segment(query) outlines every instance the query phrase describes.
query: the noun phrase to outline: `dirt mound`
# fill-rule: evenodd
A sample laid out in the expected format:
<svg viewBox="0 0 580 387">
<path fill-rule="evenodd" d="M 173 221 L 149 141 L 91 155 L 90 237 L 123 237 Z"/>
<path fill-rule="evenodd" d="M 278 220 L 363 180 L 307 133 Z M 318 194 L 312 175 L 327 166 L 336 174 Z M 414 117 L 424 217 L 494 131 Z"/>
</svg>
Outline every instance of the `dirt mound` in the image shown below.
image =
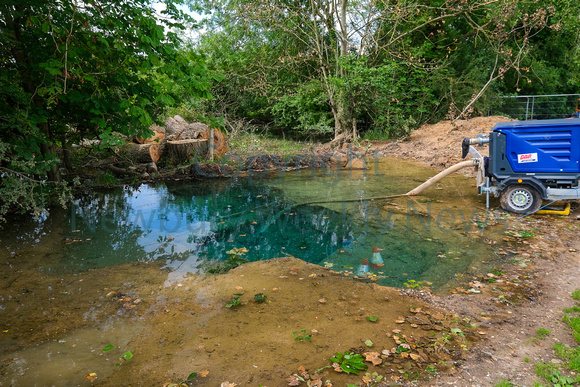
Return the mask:
<svg viewBox="0 0 580 387">
<path fill-rule="evenodd" d="M 461 142 L 466 137 L 473 137 L 481 133 L 489 133 L 494 126 L 500 122 L 513 121 L 509 118 L 501 116 L 492 116 L 488 117 L 478 117 L 467 120 L 457 121 L 454 125 L 453 121 L 441 121 L 435 124 L 427 124 L 412 133 L 408 140 L 392 142 L 382 146 L 378 144 L 379 153 L 385 155 L 412 159 L 424 162 L 433 167 L 440 169 L 444 169 L 461 161 Z M 483 156 L 487 156 L 489 151 L 487 147 L 477 148 Z"/>
</svg>

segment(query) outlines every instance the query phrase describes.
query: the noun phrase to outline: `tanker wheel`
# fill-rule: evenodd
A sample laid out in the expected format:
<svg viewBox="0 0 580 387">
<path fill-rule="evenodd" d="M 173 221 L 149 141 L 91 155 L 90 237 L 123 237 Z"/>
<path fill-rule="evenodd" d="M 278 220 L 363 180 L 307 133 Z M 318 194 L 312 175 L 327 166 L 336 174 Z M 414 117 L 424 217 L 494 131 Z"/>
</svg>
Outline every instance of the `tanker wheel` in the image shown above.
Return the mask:
<svg viewBox="0 0 580 387">
<path fill-rule="evenodd" d="M 525 214 L 537 211 L 542 206 L 542 198 L 536 189 L 528 185 L 521 185 L 510 185 L 501 193 L 500 200 L 501 207 L 510 212 L 518 214 Z"/>
</svg>

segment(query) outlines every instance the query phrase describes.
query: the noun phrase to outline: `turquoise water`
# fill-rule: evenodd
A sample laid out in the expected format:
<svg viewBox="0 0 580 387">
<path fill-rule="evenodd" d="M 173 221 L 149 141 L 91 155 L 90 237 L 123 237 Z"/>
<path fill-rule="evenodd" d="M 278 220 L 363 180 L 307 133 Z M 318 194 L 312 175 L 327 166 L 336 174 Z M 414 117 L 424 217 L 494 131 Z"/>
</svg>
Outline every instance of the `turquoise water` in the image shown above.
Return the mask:
<svg viewBox="0 0 580 387">
<path fill-rule="evenodd" d="M 204 272 L 218 261 L 225 261 L 231 248 L 247 248 L 245 258 L 252 261 L 291 256 L 355 276 L 364 259 L 371 261 L 374 245 L 381 249 L 382 266 L 369 266 L 368 273 L 359 276 L 389 286 L 402 286 L 411 279 L 433 283 L 434 288 L 444 287 L 458 273 L 467 273 L 493 253 L 478 235 L 471 222 L 473 201 L 464 201 L 461 185 L 471 184 L 458 176 L 450 178 L 447 191 L 433 191 L 436 204 L 399 199 L 370 201 L 363 198 L 403 193 L 433 174 L 432 170 L 409 165 L 402 166 L 400 161 L 383 161 L 377 170 L 336 173 L 305 171 L 257 179 L 241 178 L 170 182 L 112 189 L 89 194 L 77 199 L 67 211 L 54 210 L 50 219 L 36 225 L 28 240 L 51 234 L 62 239 L 62 250 L 46 253 L 41 270 L 52 273 L 72 273 L 136 261 L 164 263 L 169 282 L 178 281 L 190 273 Z M 455 201 L 444 202 L 454 195 L 458 195 Z M 456 222 L 444 222 L 452 216 Z"/>
</svg>

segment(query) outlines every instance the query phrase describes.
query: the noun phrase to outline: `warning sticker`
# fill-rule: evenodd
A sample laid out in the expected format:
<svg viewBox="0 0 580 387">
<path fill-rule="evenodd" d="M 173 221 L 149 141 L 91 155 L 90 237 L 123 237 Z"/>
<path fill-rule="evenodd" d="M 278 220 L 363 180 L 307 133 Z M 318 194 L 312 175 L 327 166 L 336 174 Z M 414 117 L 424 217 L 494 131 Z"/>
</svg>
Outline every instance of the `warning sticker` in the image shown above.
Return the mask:
<svg viewBox="0 0 580 387">
<path fill-rule="evenodd" d="M 525 154 L 518 154 L 518 163 L 524 163 L 537 162 L 538 160 L 538 154 L 536 153 L 529 153 Z"/>
</svg>

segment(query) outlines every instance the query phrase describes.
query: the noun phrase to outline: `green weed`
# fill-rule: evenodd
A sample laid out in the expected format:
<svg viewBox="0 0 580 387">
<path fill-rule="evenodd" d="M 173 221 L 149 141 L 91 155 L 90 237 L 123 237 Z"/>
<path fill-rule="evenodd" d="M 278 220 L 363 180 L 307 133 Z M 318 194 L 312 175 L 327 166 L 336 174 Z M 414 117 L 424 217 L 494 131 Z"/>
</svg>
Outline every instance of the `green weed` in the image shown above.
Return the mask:
<svg viewBox="0 0 580 387">
<path fill-rule="evenodd" d="M 541 328 L 536 331 L 536 334 L 539 339 L 544 339 L 551 334 L 550 331 L 544 328 Z"/>
<path fill-rule="evenodd" d="M 105 172 L 105 173 L 97 175 L 95 180 L 95 184 L 93 185 L 100 186 L 104 186 L 108 187 L 118 185 L 120 182 L 120 180 L 114 176 L 111 172 Z"/>
<path fill-rule="evenodd" d="M 129 351 L 127 351 L 119 358 L 119 362 L 115 364 L 115 366 L 119 366 L 125 361 L 127 361 L 133 358 L 133 354 Z M 111 344 L 106 344 L 102 351 L 104 352 L 108 352 L 116 348 L 115 347 L 115 346 Z"/>
<path fill-rule="evenodd" d="M 308 332 L 304 329 L 299 332 L 292 332 L 295 341 L 311 341 L 312 339 L 311 335 L 306 333 Z"/>
<path fill-rule="evenodd" d="M 542 363 L 535 364 L 535 368 L 537 375 L 549 382 L 554 386 L 563 387 L 569 387 L 577 385 L 580 381 L 580 346 L 570 346 L 560 343 L 555 343 L 553 348 L 558 357 L 566 362 L 560 366 L 553 363 L 548 364 Z M 570 327 L 577 343 L 580 344 L 580 303 L 574 307 L 565 309 L 563 319 Z M 572 292 L 572 297 L 577 300 L 580 299 L 580 289 Z M 550 333 L 546 330 L 538 329 L 538 335 L 539 339 L 545 332 Z M 567 370 L 573 371 L 567 375 Z"/>
<path fill-rule="evenodd" d="M 499 383 L 494 386 L 497 387 L 511 387 L 516 386 L 513 383 L 506 379 L 502 379 Z"/>
<path fill-rule="evenodd" d="M 233 297 L 226 303 L 225 307 L 230 309 L 238 306 L 241 305 L 241 299 L 240 299 L 243 294 L 244 293 L 235 293 Z"/>
<path fill-rule="evenodd" d="M 353 373 L 351 374 L 359 375 L 359 371 L 365 371 L 368 367 L 364 362 L 364 358 L 359 354 L 350 351 L 346 351 L 343 353 L 337 352 L 330 359 L 333 363 L 337 363 L 339 368 L 344 372 L 348 374 Z"/>
<path fill-rule="evenodd" d="M 409 281 L 404 283 L 405 286 L 411 289 L 413 289 L 421 287 L 423 284 L 423 282 L 422 281 L 410 280 Z"/>
</svg>

